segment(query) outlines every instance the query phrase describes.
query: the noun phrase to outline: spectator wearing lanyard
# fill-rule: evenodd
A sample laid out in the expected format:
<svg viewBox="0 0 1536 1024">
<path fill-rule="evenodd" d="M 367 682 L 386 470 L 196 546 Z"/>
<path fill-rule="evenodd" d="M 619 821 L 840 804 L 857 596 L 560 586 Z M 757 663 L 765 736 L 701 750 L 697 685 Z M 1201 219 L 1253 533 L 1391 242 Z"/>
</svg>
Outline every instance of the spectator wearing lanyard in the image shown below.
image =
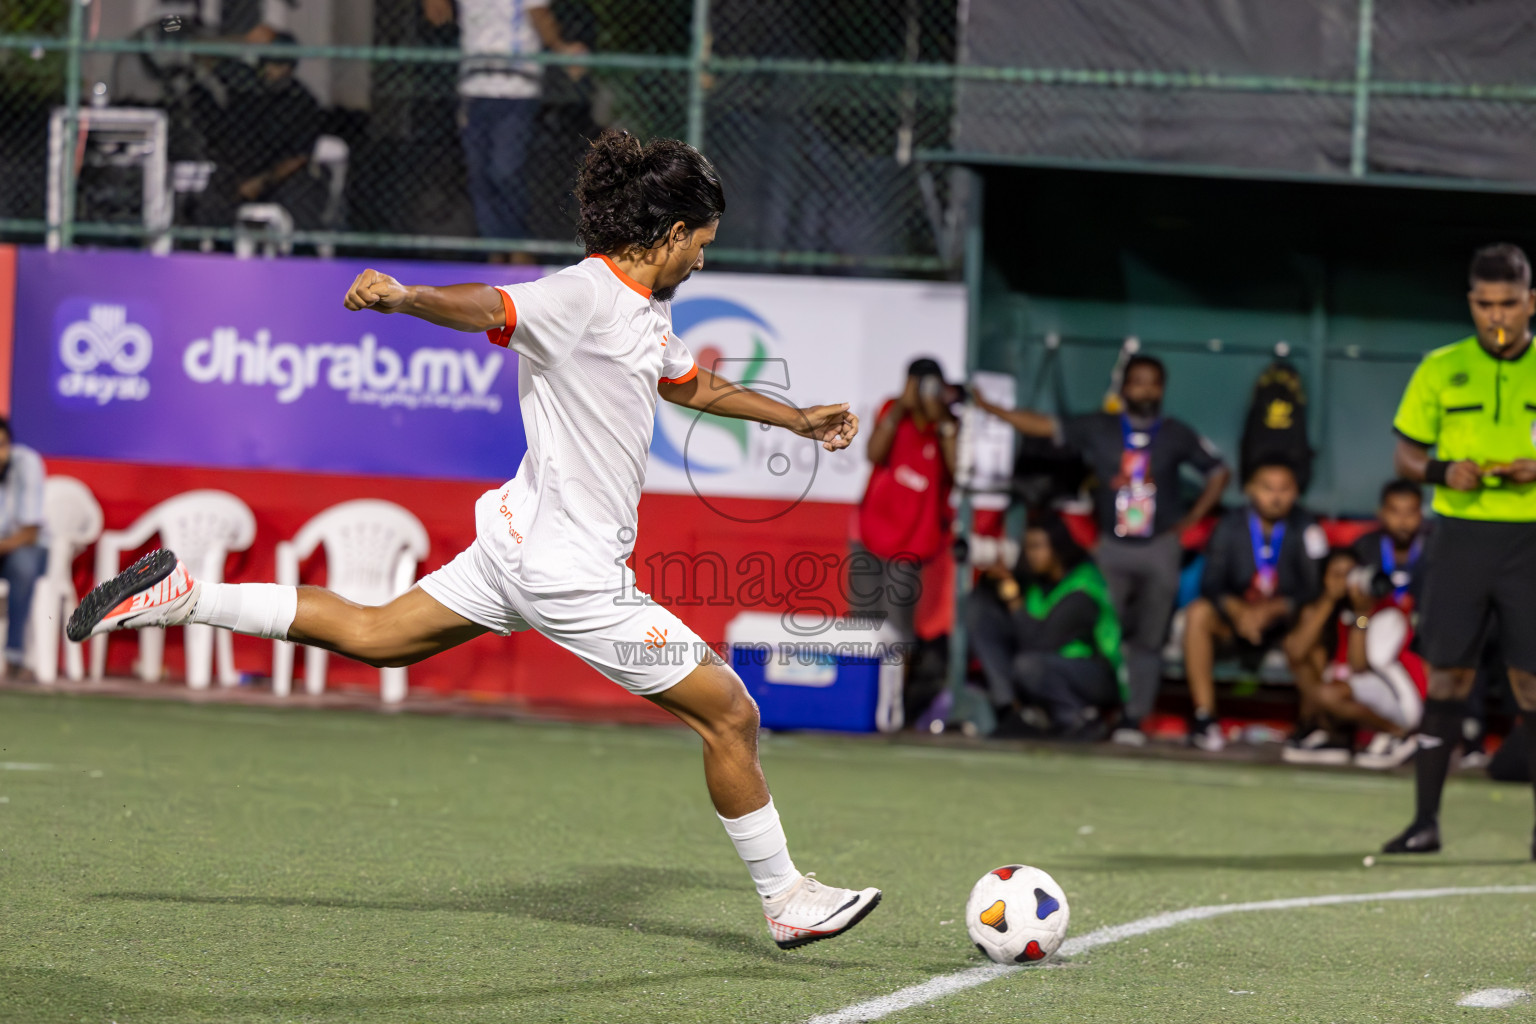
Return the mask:
<svg viewBox="0 0 1536 1024">
<path fill-rule="evenodd" d="M 1388 482 L 1381 490 L 1377 516 L 1379 528 L 1358 538 L 1352 549 L 1358 564 L 1378 570 L 1391 580 L 1395 603 L 1411 609 L 1421 597 L 1426 574 L 1424 554 L 1430 532 L 1423 513 L 1422 484 L 1399 478 Z"/>
<path fill-rule="evenodd" d="M 891 622 L 905 644 L 915 641 L 914 612 L 920 595 L 922 567 L 942 553 L 950 540 L 950 496 L 955 460 L 957 425 L 948 405 L 948 390 L 938 363 L 929 357 L 912 361 L 902 394 L 884 403 L 866 449 L 873 468 L 854 521 L 847 584 L 850 612 Z"/>
<path fill-rule="evenodd" d="M 1008 410 L 989 404 L 977 392 L 976 403 L 1029 436 L 1055 437 L 1076 451 L 1092 470 L 1096 480 L 1094 498 L 1100 536 L 1095 555 L 1124 630 L 1125 658 L 1129 696 L 1124 727 L 1115 732 L 1116 741 L 1139 744 L 1146 741 L 1138 723 L 1153 707 L 1162 676 L 1161 651 L 1177 597 L 1182 556 L 1181 533 L 1215 509 L 1231 475 L 1213 444 L 1184 422 L 1162 414 L 1167 372 L 1159 359 L 1138 354 L 1126 362 L 1120 392 L 1125 411 L 1119 414 L 1097 413 L 1060 419 L 1027 410 Z M 1180 478 L 1186 466 L 1203 478 L 1203 489 L 1193 504 L 1185 505 Z"/>
<path fill-rule="evenodd" d="M 1295 505 L 1300 494 L 1294 470 L 1286 460 L 1273 457 L 1259 460 L 1245 486 L 1248 504 L 1223 516 L 1208 542 L 1199 598 L 1188 607 L 1184 643 L 1186 676 L 1193 702 L 1189 739 L 1193 746 L 1212 752 L 1223 749 L 1225 741 L 1215 715 L 1214 662 L 1218 651 L 1233 651 L 1248 665 L 1256 669 L 1267 650 L 1277 646 L 1288 636 L 1302 607 L 1314 600 L 1319 589 L 1319 561 L 1328 554 L 1327 538 L 1312 516 Z"/>
<path fill-rule="evenodd" d="M 1477 251 L 1470 266 L 1469 304 L 1476 334 L 1425 356 L 1407 386 L 1393 425 L 1399 436 L 1395 460 L 1400 476 L 1435 485 L 1433 506 L 1439 517 L 1426 551 L 1430 567 L 1420 607 L 1420 649 L 1431 667 L 1424 713 L 1417 738 L 1415 818 L 1407 829 L 1384 845 L 1387 853 L 1428 853 L 1441 849 L 1438 817 L 1443 787 L 1455 748 L 1461 739 L 1466 707 L 1484 645 L 1496 621 L 1513 694 L 1522 711 L 1523 728 L 1536 739 L 1536 632 L 1529 625 L 1536 602 L 1536 366 L 1530 324 L 1536 305 L 1527 255 L 1513 245 L 1494 245 Z M 1536 769 L 1536 743 L 1531 744 L 1532 769 Z"/>
<path fill-rule="evenodd" d="M 43 490 L 45 471 L 41 457 L 31 448 L 13 442 L 9 420 L 0 416 L 0 574 L 8 583 L 8 632 L 5 655 L 8 667 L 13 671 L 21 667 L 26 624 L 36 582 L 46 570 L 47 556 L 46 540 L 43 536 Z"/>
</svg>

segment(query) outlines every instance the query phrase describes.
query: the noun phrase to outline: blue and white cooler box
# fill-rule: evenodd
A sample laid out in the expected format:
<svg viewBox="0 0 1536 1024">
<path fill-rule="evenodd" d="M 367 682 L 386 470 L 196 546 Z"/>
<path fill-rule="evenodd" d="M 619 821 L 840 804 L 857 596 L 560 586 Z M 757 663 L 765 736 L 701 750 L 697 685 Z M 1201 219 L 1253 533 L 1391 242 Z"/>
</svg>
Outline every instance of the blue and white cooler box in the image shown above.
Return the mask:
<svg viewBox="0 0 1536 1024">
<path fill-rule="evenodd" d="M 760 708 L 762 726 L 771 729 L 809 729 L 850 732 L 894 732 L 902 726 L 903 661 L 897 654 L 900 638 L 888 625 L 873 630 L 854 620 L 836 619 L 812 637 L 787 630 L 781 614 L 750 612 L 732 618 L 725 631 L 732 664 Z"/>
</svg>

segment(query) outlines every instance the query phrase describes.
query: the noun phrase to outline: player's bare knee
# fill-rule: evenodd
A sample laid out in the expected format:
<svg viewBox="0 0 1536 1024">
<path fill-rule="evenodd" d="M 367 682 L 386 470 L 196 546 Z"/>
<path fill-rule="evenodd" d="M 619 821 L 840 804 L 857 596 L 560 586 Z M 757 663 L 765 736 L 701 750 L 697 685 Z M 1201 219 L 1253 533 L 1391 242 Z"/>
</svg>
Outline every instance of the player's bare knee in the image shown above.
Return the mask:
<svg viewBox="0 0 1536 1024">
<path fill-rule="evenodd" d="M 720 723 L 723 729 L 735 739 L 748 741 L 755 744 L 760 725 L 760 714 L 758 706 L 744 686 L 739 686 L 732 698 L 728 709 Z"/>
<path fill-rule="evenodd" d="M 343 646 L 347 655 L 372 667 L 379 668 L 404 667 L 415 660 L 400 646 L 398 626 L 385 613 L 386 609 L 379 607 L 359 608 L 353 618 Z"/>
</svg>

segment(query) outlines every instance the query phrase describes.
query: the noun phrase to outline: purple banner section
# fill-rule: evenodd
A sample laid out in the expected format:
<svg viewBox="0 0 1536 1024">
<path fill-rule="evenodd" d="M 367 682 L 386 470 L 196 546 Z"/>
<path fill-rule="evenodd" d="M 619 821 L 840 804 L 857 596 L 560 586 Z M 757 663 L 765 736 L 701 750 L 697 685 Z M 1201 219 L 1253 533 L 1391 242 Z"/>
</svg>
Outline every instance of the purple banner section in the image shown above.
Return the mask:
<svg viewBox="0 0 1536 1024">
<path fill-rule="evenodd" d="M 502 480 L 513 476 L 526 448 L 518 402 L 516 355 L 477 335 L 449 331 L 410 317 L 346 311 L 341 300 L 363 263 L 307 259 L 241 260 L 221 256 L 22 251 L 18 251 L 13 416 L 16 438 L 48 455 L 229 468 L 256 468 L 456 479 Z M 407 284 L 440 285 L 468 281 L 504 284 L 538 278 L 540 268 L 432 263 L 373 263 Z"/>
</svg>

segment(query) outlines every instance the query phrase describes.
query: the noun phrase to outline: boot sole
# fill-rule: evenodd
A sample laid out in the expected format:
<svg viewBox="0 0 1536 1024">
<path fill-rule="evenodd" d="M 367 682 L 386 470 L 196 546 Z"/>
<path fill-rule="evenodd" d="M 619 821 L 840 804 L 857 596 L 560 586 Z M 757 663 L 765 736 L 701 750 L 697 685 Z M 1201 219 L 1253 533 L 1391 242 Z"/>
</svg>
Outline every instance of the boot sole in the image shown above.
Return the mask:
<svg viewBox="0 0 1536 1024">
<path fill-rule="evenodd" d="M 174 571 L 177 561 L 175 554 L 165 549 L 159 549 L 145 556 L 110 580 L 94 588 L 81 602 L 68 621 L 66 632 L 69 640 L 76 643 L 83 642 L 110 611 L 124 601 L 164 580 Z"/>
<path fill-rule="evenodd" d="M 836 931 L 788 940 L 776 940 L 777 946 L 781 949 L 786 950 L 798 948 L 822 940 L 834 938 L 847 932 L 859 923 L 880 904 L 884 893 L 877 893 L 846 925 Z"/>
</svg>

